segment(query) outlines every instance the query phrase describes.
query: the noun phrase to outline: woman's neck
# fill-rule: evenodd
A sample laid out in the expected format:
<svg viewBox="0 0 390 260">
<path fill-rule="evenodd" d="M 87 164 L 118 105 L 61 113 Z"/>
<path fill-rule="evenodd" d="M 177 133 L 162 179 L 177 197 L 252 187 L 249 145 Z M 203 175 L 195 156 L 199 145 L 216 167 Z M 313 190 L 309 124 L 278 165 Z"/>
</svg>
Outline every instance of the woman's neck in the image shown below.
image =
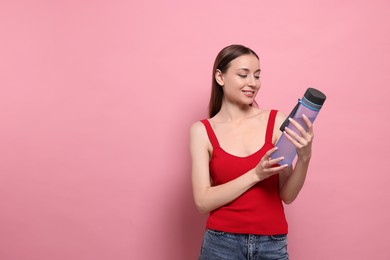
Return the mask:
<svg viewBox="0 0 390 260">
<path fill-rule="evenodd" d="M 220 110 L 216 116 L 216 118 L 215 116 L 216 121 L 229 122 L 238 123 L 250 117 L 254 116 L 257 112 L 255 108 L 249 105 L 237 106 L 239 105 L 227 103 L 223 103 Z"/>
</svg>

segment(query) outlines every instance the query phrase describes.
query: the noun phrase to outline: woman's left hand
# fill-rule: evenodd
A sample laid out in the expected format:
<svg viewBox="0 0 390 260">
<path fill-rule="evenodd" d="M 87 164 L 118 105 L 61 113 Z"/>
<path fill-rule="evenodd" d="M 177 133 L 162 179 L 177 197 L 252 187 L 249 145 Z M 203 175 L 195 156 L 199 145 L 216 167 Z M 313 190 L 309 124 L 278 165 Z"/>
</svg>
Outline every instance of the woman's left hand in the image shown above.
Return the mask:
<svg viewBox="0 0 390 260">
<path fill-rule="evenodd" d="M 313 126 L 311 122 L 307 116 L 303 115 L 303 119 L 307 126 L 307 130 L 304 129 L 298 122 L 291 118 L 289 118 L 291 124 L 299 131 L 301 135 L 300 135 L 296 133 L 292 130 L 290 128 L 286 127 L 284 133 L 289 141 L 296 147 L 298 158 L 303 160 L 306 161 L 310 160 L 312 152 L 312 141 L 314 137 L 313 128 Z"/>
</svg>

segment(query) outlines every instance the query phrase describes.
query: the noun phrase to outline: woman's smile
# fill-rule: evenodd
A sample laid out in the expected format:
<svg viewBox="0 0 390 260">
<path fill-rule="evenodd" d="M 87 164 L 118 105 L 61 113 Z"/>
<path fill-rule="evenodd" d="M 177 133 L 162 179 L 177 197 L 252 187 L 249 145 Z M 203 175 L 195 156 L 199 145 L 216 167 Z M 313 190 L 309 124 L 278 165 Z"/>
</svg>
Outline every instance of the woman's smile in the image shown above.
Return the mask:
<svg viewBox="0 0 390 260">
<path fill-rule="evenodd" d="M 243 92 L 245 96 L 250 97 L 254 97 L 255 91 L 253 90 L 242 90 L 242 92 Z"/>
</svg>

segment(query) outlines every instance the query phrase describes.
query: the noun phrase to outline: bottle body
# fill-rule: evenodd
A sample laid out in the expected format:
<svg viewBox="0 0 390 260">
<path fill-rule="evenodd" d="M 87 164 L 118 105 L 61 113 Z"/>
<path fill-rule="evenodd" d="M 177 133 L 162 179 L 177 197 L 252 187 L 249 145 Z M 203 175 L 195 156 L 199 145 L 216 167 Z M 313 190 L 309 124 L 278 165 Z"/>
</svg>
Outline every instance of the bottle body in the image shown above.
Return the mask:
<svg viewBox="0 0 390 260">
<path fill-rule="evenodd" d="M 271 158 L 273 159 L 284 156 L 283 160 L 279 162 L 279 165 L 288 164 L 290 167 L 296 155 L 296 148 L 287 138 L 284 133 L 283 133 L 277 142 L 275 146 L 279 149 L 273 153 Z M 304 101 L 308 100 L 303 99 L 299 100 L 294 112 L 294 113 L 289 116 L 299 123 L 307 131 L 307 126 L 303 118 L 303 114 L 307 116 L 312 123 L 313 123 L 317 116 L 319 112 L 320 107 L 316 107 L 310 106 Z M 286 126 L 301 136 L 300 132 L 298 130 L 292 123 L 287 123 L 283 126 Z"/>
</svg>

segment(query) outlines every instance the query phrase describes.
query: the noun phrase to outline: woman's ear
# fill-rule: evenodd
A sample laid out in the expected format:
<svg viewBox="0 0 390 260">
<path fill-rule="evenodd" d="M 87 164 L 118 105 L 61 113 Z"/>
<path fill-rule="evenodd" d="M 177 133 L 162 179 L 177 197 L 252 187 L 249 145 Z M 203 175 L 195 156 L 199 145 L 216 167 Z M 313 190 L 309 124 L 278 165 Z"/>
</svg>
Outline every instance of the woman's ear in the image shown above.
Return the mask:
<svg viewBox="0 0 390 260">
<path fill-rule="evenodd" d="M 218 68 L 215 72 L 215 79 L 217 83 L 221 86 L 224 86 L 223 74 L 222 73 Z"/>
</svg>

